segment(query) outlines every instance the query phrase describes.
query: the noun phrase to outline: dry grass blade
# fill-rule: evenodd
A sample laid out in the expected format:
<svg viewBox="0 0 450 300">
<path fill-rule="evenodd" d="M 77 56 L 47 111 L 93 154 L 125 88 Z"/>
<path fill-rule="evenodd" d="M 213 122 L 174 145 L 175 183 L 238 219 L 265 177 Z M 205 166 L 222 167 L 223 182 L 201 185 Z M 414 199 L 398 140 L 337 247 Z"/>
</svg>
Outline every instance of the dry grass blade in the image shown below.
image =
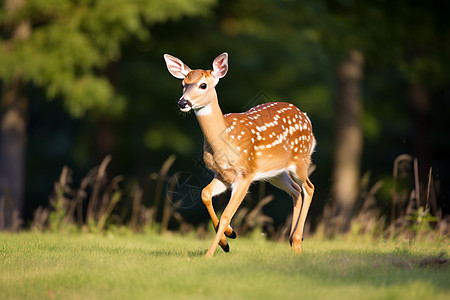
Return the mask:
<svg viewBox="0 0 450 300">
<path fill-rule="evenodd" d="M 176 159 L 176 155 L 170 155 L 167 159 L 162 166 L 160 170 L 156 189 L 155 193 L 154 206 L 155 209 L 154 214 L 154 219 L 155 221 L 157 216 L 161 200 L 161 196 L 163 187 L 163 183 L 166 181 L 167 174 L 171 166 L 172 166 Z M 161 233 L 165 232 L 167 229 L 169 221 L 169 218 L 172 212 L 172 209 L 170 205 L 170 200 L 167 194 L 164 198 L 162 217 L 161 224 Z"/>
<path fill-rule="evenodd" d="M 37 210 L 34 213 L 33 223 L 31 228 L 34 231 L 42 232 L 47 221 L 50 213 L 49 209 L 39 206 Z"/>
<path fill-rule="evenodd" d="M 133 198 L 132 215 L 130 225 L 131 229 L 133 232 L 137 232 L 138 230 L 139 217 L 140 209 L 140 205 L 142 200 L 143 192 L 142 188 L 140 188 L 136 183 L 133 189 L 134 190 L 133 194 Z"/>
<path fill-rule="evenodd" d="M 106 169 L 110 162 L 113 156 L 109 155 L 104 158 L 104 159 L 98 168 L 98 170 L 94 185 L 93 186 L 93 191 L 91 195 L 91 197 L 89 201 L 87 213 L 87 219 L 88 223 L 94 220 L 95 216 L 95 211 L 96 211 L 99 200 L 99 196 L 100 190 L 104 184 L 105 179 L 106 175 Z"/>
<path fill-rule="evenodd" d="M 414 176 L 415 190 L 416 208 L 418 208 L 421 206 L 420 199 L 420 185 L 419 176 L 418 159 L 416 158 L 414 158 Z"/>
<path fill-rule="evenodd" d="M 432 167 L 430 167 L 429 172 L 427 188 L 426 204 L 426 208 L 428 211 L 429 203 L 431 188 L 432 172 Z"/>
<path fill-rule="evenodd" d="M 108 185 L 103 193 L 102 198 L 101 206 L 100 207 L 97 214 L 97 219 L 100 220 L 104 215 L 107 211 L 113 196 L 116 192 L 120 190 L 120 188 L 119 183 L 123 181 L 124 177 L 120 175 L 115 177 L 114 177 Z"/>
<path fill-rule="evenodd" d="M 98 222 L 97 227 L 99 231 L 104 230 L 105 225 L 107 220 L 111 214 L 115 206 L 119 201 L 121 197 L 121 192 L 119 191 L 117 191 L 112 194 L 108 203 L 108 205 L 105 211 L 101 216 Z"/>
</svg>

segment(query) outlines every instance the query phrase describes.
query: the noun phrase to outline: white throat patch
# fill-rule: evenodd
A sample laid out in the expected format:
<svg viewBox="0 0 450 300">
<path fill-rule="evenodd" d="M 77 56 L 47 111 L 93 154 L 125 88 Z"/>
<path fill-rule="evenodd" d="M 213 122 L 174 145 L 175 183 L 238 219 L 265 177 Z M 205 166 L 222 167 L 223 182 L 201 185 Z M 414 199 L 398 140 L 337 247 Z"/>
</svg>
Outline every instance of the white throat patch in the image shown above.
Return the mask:
<svg viewBox="0 0 450 300">
<path fill-rule="evenodd" d="M 209 104 L 199 109 L 195 109 L 195 114 L 198 116 L 206 116 L 211 114 L 212 112 L 211 106 Z"/>
</svg>

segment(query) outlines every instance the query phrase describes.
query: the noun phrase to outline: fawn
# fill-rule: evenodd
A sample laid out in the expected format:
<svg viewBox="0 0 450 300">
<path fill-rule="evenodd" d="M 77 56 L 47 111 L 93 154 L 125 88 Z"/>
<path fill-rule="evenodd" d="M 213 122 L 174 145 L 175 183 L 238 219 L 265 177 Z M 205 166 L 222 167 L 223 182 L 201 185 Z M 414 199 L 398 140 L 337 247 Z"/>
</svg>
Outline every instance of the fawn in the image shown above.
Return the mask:
<svg viewBox="0 0 450 300">
<path fill-rule="evenodd" d="M 314 192 L 314 186 L 308 178 L 307 171 L 311 164 L 311 156 L 316 144 L 309 118 L 295 106 L 289 103 L 275 102 L 258 105 L 243 113 L 232 113 L 223 115 L 218 103 L 215 87 L 228 71 L 228 53 L 223 53 L 213 60 L 213 70 L 192 70 L 179 59 L 167 54 L 163 55 L 169 72 L 175 77 L 182 80 L 183 93 L 177 104 L 182 112 L 187 112 L 193 109 L 204 136 L 204 161 L 207 167 L 216 173 L 213 179 L 202 191 L 202 200 L 212 220 L 216 233 L 213 243 L 207 252 L 205 257 L 212 257 L 218 244 L 228 253 L 229 249 L 227 238 L 236 238 L 236 233 L 230 225 L 231 220 L 244 198 L 252 181 L 265 180 L 290 194 L 294 200 L 293 217 L 289 240 L 294 252 L 301 253 L 304 225 Z M 219 221 L 212 204 L 212 198 L 226 191 L 230 187 L 232 191 L 231 197 Z"/>
</svg>

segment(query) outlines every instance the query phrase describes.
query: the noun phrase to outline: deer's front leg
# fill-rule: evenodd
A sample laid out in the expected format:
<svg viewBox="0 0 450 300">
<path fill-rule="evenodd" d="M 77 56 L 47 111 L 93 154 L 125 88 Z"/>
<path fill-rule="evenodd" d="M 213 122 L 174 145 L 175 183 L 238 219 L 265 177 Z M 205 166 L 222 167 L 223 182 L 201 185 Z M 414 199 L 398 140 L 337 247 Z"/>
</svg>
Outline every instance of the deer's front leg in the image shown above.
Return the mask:
<svg viewBox="0 0 450 300">
<path fill-rule="evenodd" d="M 206 254 L 206 257 L 212 257 L 218 245 L 221 240 L 221 238 L 225 232 L 229 227 L 232 218 L 236 212 L 238 208 L 242 202 L 247 192 L 251 182 L 251 177 L 239 180 L 235 185 L 232 192 L 231 198 L 221 217 L 215 238 L 211 246 Z"/>
<path fill-rule="evenodd" d="M 206 186 L 202 191 L 202 200 L 211 218 L 214 227 L 217 233 L 219 221 L 212 204 L 212 199 L 213 197 L 222 193 L 226 191 L 227 187 L 223 182 L 216 178 L 214 178 L 209 185 Z M 228 252 L 229 248 L 226 237 L 222 236 L 219 243 L 224 251 Z M 231 238 L 235 238 L 236 234 L 232 227 L 228 226 L 225 231 L 225 235 Z"/>
</svg>

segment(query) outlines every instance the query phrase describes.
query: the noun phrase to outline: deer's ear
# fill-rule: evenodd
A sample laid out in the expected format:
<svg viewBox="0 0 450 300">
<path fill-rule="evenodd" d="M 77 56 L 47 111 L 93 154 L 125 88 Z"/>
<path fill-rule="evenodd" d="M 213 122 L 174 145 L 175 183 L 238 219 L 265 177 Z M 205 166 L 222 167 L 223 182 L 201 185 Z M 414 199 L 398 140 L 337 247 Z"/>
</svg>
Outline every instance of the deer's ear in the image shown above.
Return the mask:
<svg viewBox="0 0 450 300">
<path fill-rule="evenodd" d="M 218 79 L 222 78 L 223 77 L 227 74 L 228 68 L 228 54 L 225 52 L 224 52 L 214 59 L 213 64 L 213 70 L 212 74 Z"/>
<path fill-rule="evenodd" d="M 169 72 L 175 77 L 179 79 L 184 79 L 191 70 L 188 66 L 184 64 L 181 60 L 175 57 L 168 54 L 164 54 L 164 58 Z"/>
</svg>

